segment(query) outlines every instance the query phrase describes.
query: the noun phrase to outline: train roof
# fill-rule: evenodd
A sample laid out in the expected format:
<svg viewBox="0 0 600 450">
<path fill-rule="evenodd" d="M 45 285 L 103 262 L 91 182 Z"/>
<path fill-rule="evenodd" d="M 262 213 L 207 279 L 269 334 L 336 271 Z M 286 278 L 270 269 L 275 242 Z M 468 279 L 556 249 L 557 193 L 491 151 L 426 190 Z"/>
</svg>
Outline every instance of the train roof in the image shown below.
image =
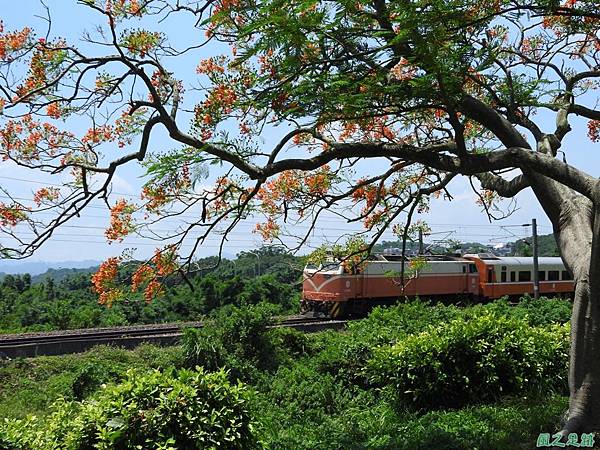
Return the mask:
<svg viewBox="0 0 600 450">
<path fill-rule="evenodd" d="M 431 262 L 436 262 L 440 261 L 449 262 L 462 262 L 467 263 L 472 261 L 465 258 L 461 257 L 446 255 L 421 255 L 426 261 Z M 383 262 L 388 261 L 390 262 L 401 261 L 403 257 L 401 254 L 377 254 L 372 261 L 378 261 Z M 407 262 L 414 257 L 405 256 L 404 258 Z"/>
<path fill-rule="evenodd" d="M 512 266 L 525 265 L 533 265 L 533 257 L 500 257 L 487 253 L 481 254 L 468 254 L 463 256 L 467 257 L 471 257 L 480 259 L 484 261 L 486 265 L 508 265 Z M 539 264 L 548 265 L 563 265 L 563 260 L 559 257 L 539 257 L 538 260 Z"/>
</svg>

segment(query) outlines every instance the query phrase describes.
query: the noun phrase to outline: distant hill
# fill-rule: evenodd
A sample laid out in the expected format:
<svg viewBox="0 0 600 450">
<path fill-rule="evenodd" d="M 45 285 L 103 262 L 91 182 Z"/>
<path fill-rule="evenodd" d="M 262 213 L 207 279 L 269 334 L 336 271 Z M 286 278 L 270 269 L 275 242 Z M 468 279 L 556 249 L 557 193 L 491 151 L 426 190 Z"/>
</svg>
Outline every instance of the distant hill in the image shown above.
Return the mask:
<svg viewBox="0 0 600 450">
<path fill-rule="evenodd" d="M 538 244 L 539 256 L 559 256 L 558 248 L 553 234 L 547 234 L 538 236 Z M 514 242 L 507 242 L 506 246 L 508 250 L 513 249 L 507 254 L 511 256 L 532 256 L 531 242 L 532 238 L 529 237 L 524 239 L 520 239 Z M 495 250 L 488 245 L 475 242 L 461 243 L 456 242 L 456 246 L 452 247 L 451 251 L 456 251 L 462 253 L 477 253 L 494 252 Z M 396 248 L 397 250 L 402 248 L 402 240 L 396 241 L 384 241 L 374 246 L 373 253 L 382 253 L 384 249 Z M 424 247 L 432 253 L 446 253 L 450 249 L 439 245 L 432 245 L 425 241 Z M 409 255 L 416 254 L 418 250 L 418 242 L 407 241 L 406 246 L 406 253 Z"/>
<path fill-rule="evenodd" d="M 58 270 L 63 268 L 68 269 L 87 269 L 91 267 L 97 266 L 102 262 L 95 260 L 69 261 L 56 261 L 58 262 L 46 261 L 16 260 L 1 259 L 0 262 L 0 273 L 9 274 L 21 274 L 28 273 L 33 276 L 45 273 L 50 269 Z"/>
<path fill-rule="evenodd" d="M 32 284 L 43 282 L 49 278 L 53 278 L 55 282 L 59 282 L 71 276 L 79 273 L 82 274 L 86 274 L 95 272 L 98 268 L 97 264 L 96 266 L 85 268 L 66 268 L 56 269 L 50 268 L 44 273 L 36 275 L 32 277 Z"/>
<path fill-rule="evenodd" d="M 560 256 L 557 244 L 553 234 L 546 235 L 542 235 L 538 236 L 538 246 L 539 256 Z M 532 248 L 531 246 L 532 238 L 528 238 L 522 239 L 516 241 L 513 246 L 513 256 L 532 256 Z"/>
</svg>

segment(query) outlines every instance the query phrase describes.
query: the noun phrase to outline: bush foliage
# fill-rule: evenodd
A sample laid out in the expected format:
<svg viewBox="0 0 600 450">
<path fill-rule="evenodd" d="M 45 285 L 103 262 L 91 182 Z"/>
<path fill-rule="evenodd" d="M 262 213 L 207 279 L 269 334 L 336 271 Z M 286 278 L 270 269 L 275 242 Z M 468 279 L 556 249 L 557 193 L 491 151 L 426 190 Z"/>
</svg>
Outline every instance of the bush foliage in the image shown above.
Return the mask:
<svg viewBox="0 0 600 450">
<path fill-rule="evenodd" d="M 270 304 L 262 303 L 257 305 L 249 305 L 245 307 L 238 307 L 230 306 L 223 308 L 205 321 L 201 329 L 185 329 L 182 341 L 185 362 L 188 367 L 201 366 L 208 370 L 215 370 L 226 367 L 230 369 L 232 378 L 251 379 L 256 369 L 270 369 L 275 363 L 275 348 L 269 333 L 268 327 L 274 323 L 273 315 L 278 309 Z"/>
<path fill-rule="evenodd" d="M 465 308 L 430 304 L 415 300 L 387 308 L 376 308 L 366 319 L 349 323 L 345 331 L 308 334 L 285 328 L 272 328 L 273 314 L 282 311 L 270 303 L 223 307 L 206 319 L 204 329 L 186 331 L 181 348 L 140 347 L 132 352 L 104 347 L 82 354 L 11 361 L 0 368 L 0 414 L 12 418 L 0 426 L 0 449 L 49 449 L 134 448 L 135 439 L 153 439 L 152 444 L 141 441 L 141 448 L 197 448 L 184 439 L 208 424 L 202 417 L 214 417 L 215 424 L 229 424 L 232 417 L 241 417 L 244 441 L 228 441 L 217 448 L 251 448 L 258 445 L 271 449 L 328 450 L 340 449 L 423 450 L 531 448 L 538 433 L 554 431 L 567 400 L 559 395 L 565 389 L 568 336 L 569 301 L 526 299 L 516 307 L 503 300 Z M 200 377 L 214 389 L 227 393 L 222 411 L 215 402 L 203 410 L 210 416 L 189 415 L 190 408 L 168 399 L 182 391 L 186 405 L 198 397 L 206 400 L 208 394 L 194 386 L 194 377 Z M 142 405 L 146 422 L 139 421 L 132 402 Z M 237 385 L 237 379 L 253 385 L 252 394 Z M 138 390 L 133 380 L 144 380 Z M 27 412 L 34 412 L 39 418 L 27 417 Z M 176 373 L 172 367 L 188 367 Z M 189 369 L 204 366 L 199 373 Z M 63 399 L 50 406 L 61 395 Z"/>
<path fill-rule="evenodd" d="M 57 449 L 72 450 L 96 449 L 100 450 L 157 449 L 167 450 L 184 449 L 255 449 L 258 444 L 253 432 L 253 425 L 248 412 L 248 391 L 241 385 L 231 385 L 224 371 L 213 373 L 183 369 L 161 372 L 156 370 L 145 373 L 129 370 L 123 383 L 107 386 L 91 399 L 80 402 L 60 400 L 54 405 L 52 413 L 42 425 L 33 417 L 5 421 L 3 430 L 0 434 L 6 443 L 11 443 L 15 448 L 43 450 Z"/>
<path fill-rule="evenodd" d="M 568 326 L 556 325 L 546 328 L 532 327 L 522 320 L 487 314 L 468 320 L 461 318 L 408 337 L 393 345 L 377 349 L 368 369 L 372 381 L 383 386 L 392 386 L 395 394 L 401 403 L 420 408 L 458 407 L 479 402 L 493 401 L 504 395 L 515 395 L 534 390 L 541 392 L 565 391 L 566 387 L 569 333 Z"/>
</svg>

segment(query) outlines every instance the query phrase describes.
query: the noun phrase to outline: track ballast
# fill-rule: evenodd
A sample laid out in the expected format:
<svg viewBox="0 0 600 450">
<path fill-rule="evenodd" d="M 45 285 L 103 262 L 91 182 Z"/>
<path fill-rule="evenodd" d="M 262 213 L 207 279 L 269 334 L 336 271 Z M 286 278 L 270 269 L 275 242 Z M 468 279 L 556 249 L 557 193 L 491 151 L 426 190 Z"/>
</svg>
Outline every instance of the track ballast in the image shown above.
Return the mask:
<svg viewBox="0 0 600 450">
<path fill-rule="evenodd" d="M 98 345 L 111 345 L 128 348 L 133 348 L 142 343 L 150 343 L 158 345 L 172 345 L 177 343 L 181 337 L 183 328 L 202 328 L 202 322 L 182 322 L 178 323 L 143 325 L 109 328 L 96 328 L 17 334 L 0 335 L 0 359 L 24 357 L 33 357 L 43 355 L 57 355 L 82 352 Z M 283 327 L 292 328 L 305 332 L 314 332 L 329 329 L 339 329 L 344 327 L 346 320 L 331 320 L 315 317 L 291 316 L 283 319 L 271 327 Z"/>
</svg>

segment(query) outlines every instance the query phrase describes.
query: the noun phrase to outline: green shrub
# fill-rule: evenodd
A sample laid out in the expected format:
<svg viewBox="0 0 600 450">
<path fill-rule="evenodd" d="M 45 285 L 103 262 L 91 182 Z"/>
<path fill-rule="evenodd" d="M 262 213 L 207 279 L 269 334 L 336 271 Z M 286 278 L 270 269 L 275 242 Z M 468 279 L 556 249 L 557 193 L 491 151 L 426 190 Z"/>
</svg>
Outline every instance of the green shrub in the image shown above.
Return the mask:
<svg viewBox="0 0 600 450">
<path fill-rule="evenodd" d="M 72 382 L 72 387 L 73 395 L 76 400 L 81 400 L 86 397 L 100 387 L 102 383 L 108 381 L 112 378 L 118 377 L 119 374 L 111 370 L 106 370 L 107 368 L 94 364 L 90 362 L 86 362 L 78 369 Z"/>
<path fill-rule="evenodd" d="M 418 299 L 388 307 L 375 307 L 366 319 L 350 322 L 344 332 L 330 332 L 320 333 L 315 339 L 314 349 L 319 350 L 314 358 L 318 369 L 321 373 L 334 375 L 345 385 L 355 385 L 365 388 L 370 387 L 365 368 L 373 355 L 373 349 L 381 345 L 390 345 L 411 334 L 423 331 L 432 325 L 446 322 L 461 315 L 462 311 L 455 306 L 433 305 Z"/>
<path fill-rule="evenodd" d="M 154 368 L 163 369 L 174 365 L 181 366 L 181 349 L 177 347 L 159 347 L 148 344 L 144 344 L 131 351 L 111 346 L 97 346 L 84 353 L 58 356 L 44 356 L 6 361 L 0 364 L 0 417 L 23 418 L 30 414 L 42 417 L 48 414 L 52 403 L 59 397 L 80 400 L 88 396 L 103 383 L 113 383 L 122 380 L 126 371 L 131 368 L 149 369 Z"/>
<path fill-rule="evenodd" d="M 313 342 L 309 337 L 307 333 L 296 330 L 292 328 L 285 327 L 273 328 L 269 333 L 272 342 L 280 354 L 285 355 L 291 358 L 298 358 L 298 357 L 311 355 L 314 351 L 313 346 Z"/>
<path fill-rule="evenodd" d="M 552 432 L 558 429 L 558 421 L 567 406 L 567 399 L 563 397 L 553 397 L 539 403 L 525 401 L 500 403 L 496 405 L 470 407 L 455 411 L 435 411 L 406 421 L 397 428 L 394 437 L 395 443 L 388 448 L 396 450 L 496 450 L 500 449 L 527 450 L 534 448 L 538 434 L 542 432 Z"/>
<path fill-rule="evenodd" d="M 47 450 L 53 449 L 72 450 L 96 449 L 100 450 L 155 449 L 248 449 L 257 448 L 257 441 L 253 434 L 253 425 L 248 412 L 248 392 L 244 386 L 230 384 L 225 372 L 208 373 L 183 369 L 179 371 L 152 371 L 146 373 L 130 370 L 122 383 L 109 386 L 90 399 L 80 402 L 61 400 L 55 404 L 53 412 L 43 424 L 37 423 L 35 418 L 5 421 L 1 435 L 6 436 L 5 440 L 19 446 L 24 450 L 32 449 Z"/>
<path fill-rule="evenodd" d="M 276 309 L 273 305 L 263 303 L 256 305 L 250 305 L 242 307 L 227 306 L 222 308 L 212 317 L 204 321 L 204 326 L 200 329 L 185 330 L 182 341 L 185 363 L 189 367 L 202 366 L 209 370 L 226 367 L 231 370 L 232 376 L 244 379 L 251 379 L 255 369 L 267 370 L 276 367 L 276 352 L 269 331 L 269 325 L 273 324 L 273 315 Z"/>
<path fill-rule="evenodd" d="M 470 320 L 458 319 L 404 339 L 394 345 L 379 348 L 370 362 L 368 370 L 371 381 L 383 386 L 391 386 L 400 403 L 420 408 L 457 407 L 465 404 L 494 400 L 503 395 L 519 394 L 528 391 L 546 392 L 563 391 L 566 387 L 569 336 L 567 326 L 556 325 L 546 328 L 532 327 L 524 321 L 490 314 L 476 317 Z"/>
<path fill-rule="evenodd" d="M 519 302 L 513 305 L 509 304 L 508 300 L 504 299 L 497 300 L 491 303 L 472 308 L 467 313 L 479 310 L 482 310 L 497 314 L 526 320 L 531 326 L 541 326 L 551 324 L 562 324 L 570 321 L 572 310 L 572 301 L 565 299 L 540 297 L 538 300 L 526 295 L 521 298 Z"/>
<path fill-rule="evenodd" d="M 377 307 L 373 309 L 366 319 L 348 324 L 348 332 L 352 334 L 355 340 L 363 340 L 371 344 L 379 344 L 390 343 L 407 335 L 420 332 L 433 325 L 446 322 L 459 317 L 463 314 L 463 310 L 455 306 L 447 306 L 440 304 L 433 304 L 417 299 L 387 307 Z"/>
</svg>

